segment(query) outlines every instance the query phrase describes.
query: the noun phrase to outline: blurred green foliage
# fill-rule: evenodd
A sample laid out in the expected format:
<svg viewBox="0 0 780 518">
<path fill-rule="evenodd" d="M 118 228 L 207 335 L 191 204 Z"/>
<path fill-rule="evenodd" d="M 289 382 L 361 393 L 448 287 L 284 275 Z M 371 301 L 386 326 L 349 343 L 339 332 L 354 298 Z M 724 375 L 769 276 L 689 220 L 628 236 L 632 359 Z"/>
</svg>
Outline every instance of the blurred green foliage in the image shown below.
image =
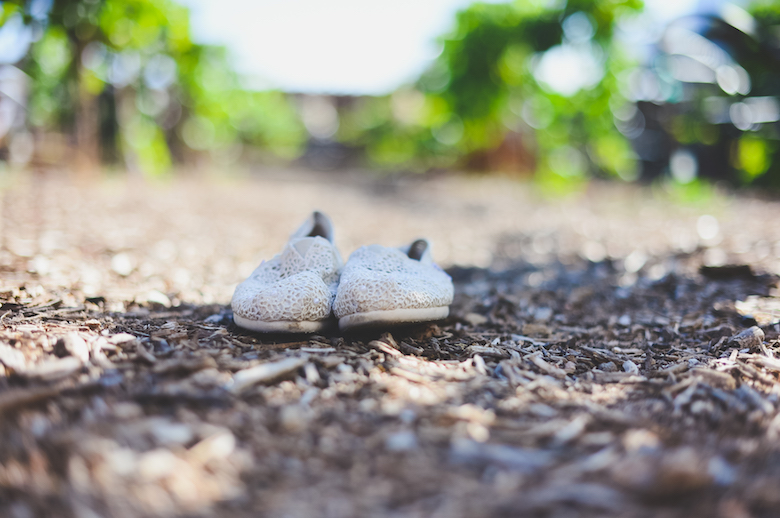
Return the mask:
<svg viewBox="0 0 780 518">
<path fill-rule="evenodd" d="M 340 136 L 344 141 L 366 145 L 369 158 L 379 164 L 431 167 L 467 162 L 469 157 L 499 147 L 509 132 L 517 135 L 533 161 L 519 165 L 551 182 L 565 182 L 585 175 L 630 177 L 633 173 L 630 145 L 615 129 L 610 107 L 624 103 L 616 87 L 617 75 L 629 66 L 629 61 L 613 40 L 617 18 L 638 12 L 642 6 L 640 0 L 627 0 L 550 2 L 535 0 L 524 0 L 508 4 L 475 4 L 458 13 L 454 31 L 444 39 L 442 53 L 413 88 L 402 89 L 387 97 L 366 100 L 356 109 L 344 115 Z M 578 56 L 585 54 L 598 69 L 591 84 L 563 93 L 540 80 L 535 72 L 546 53 L 562 51 Z"/>
<path fill-rule="evenodd" d="M 307 136 L 292 102 L 279 91 L 257 92 L 246 89 L 232 68 L 225 48 L 192 43 L 190 34 L 188 10 L 170 0 L 54 0 L 43 13 L 36 11 L 36 2 L 4 2 L 1 17 L 21 16 L 41 34 L 19 66 L 31 77 L 28 123 L 34 128 L 76 134 L 78 146 L 96 148 L 96 138 L 103 149 L 102 158 L 122 159 L 127 167 L 154 175 L 168 171 L 173 161 L 195 160 L 200 153 L 216 157 L 238 157 L 243 144 L 257 146 L 285 159 L 296 157 L 302 152 Z"/>
<path fill-rule="evenodd" d="M 450 167 L 525 172 L 553 191 L 567 189 L 593 177 L 673 181 L 688 186 L 687 194 L 698 189 L 697 175 L 738 185 L 780 186 L 780 123 L 771 117 L 772 105 L 780 111 L 780 2 L 757 0 L 751 6 L 753 30 L 736 28 L 717 16 L 699 15 L 689 34 L 713 55 L 729 54 L 708 72 L 714 79 L 697 81 L 675 78 L 674 66 L 682 57 L 705 66 L 709 58 L 657 43 L 653 60 L 636 64 L 615 36 L 618 24 L 639 14 L 642 0 L 517 0 L 507 3 L 476 3 L 458 13 L 452 31 L 440 40 L 442 52 L 416 82 L 385 96 L 338 99 L 338 131 L 335 137 L 346 149 L 363 151 L 370 164 L 381 168 L 421 170 Z M 222 163 L 237 160 L 250 145 L 287 161 L 301 155 L 307 147 L 334 145 L 328 139 L 309 136 L 290 95 L 279 92 L 255 92 L 244 87 L 224 48 L 193 43 L 190 37 L 188 10 L 170 0 L 39 0 L 0 3 L 0 25 L 20 16 L 36 35 L 28 54 L 18 65 L 31 77 L 27 121 L 31 128 L 73 134 L 76 149 L 148 174 L 162 174 L 175 163 L 195 163 L 205 156 Z M 738 74 L 745 74 L 750 87 L 734 87 Z M 634 90 L 655 87 L 655 97 L 643 97 Z M 684 168 L 675 172 L 674 157 Z"/>
<path fill-rule="evenodd" d="M 756 22 L 756 33 L 752 39 L 740 38 L 740 42 L 734 46 L 738 59 L 750 76 L 752 84 L 750 95 L 774 99 L 776 104 L 780 99 L 780 3 L 773 0 L 758 0 L 753 3 L 750 11 Z M 780 190 L 780 123 L 776 122 L 772 124 L 754 124 L 740 135 L 736 151 L 735 164 L 742 174 L 740 179 L 743 184 L 754 184 Z"/>
<path fill-rule="evenodd" d="M 365 148 L 372 163 L 391 168 L 425 169 L 454 166 L 492 171 L 504 169 L 531 172 L 539 183 L 556 191 L 576 185 L 586 178 L 599 177 L 678 183 L 689 194 L 700 191 L 698 177 L 737 186 L 751 185 L 780 189 L 780 100 L 780 3 L 772 0 L 757 0 L 750 5 L 749 14 L 734 6 L 724 5 L 721 14 L 694 14 L 671 23 L 646 63 L 633 62 L 614 33 L 619 22 L 637 16 L 643 5 L 637 0 L 547 2 L 539 0 L 517 1 L 505 4 L 474 4 L 459 13 L 453 30 L 442 42 L 442 53 L 416 83 L 384 97 L 364 99 L 343 112 L 339 139 Z M 679 67 L 713 67 L 700 79 L 685 79 Z M 682 28 L 686 35 L 673 44 L 675 30 Z M 643 92 L 656 91 L 649 99 Z"/>
<path fill-rule="evenodd" d="M 699 14 L 673 22 L 659 56 L 641 72 L 651 75 L 658 86 L 655 97 L 644 99 L 644 116 L 656 131 L 665 132 L 669 137 L 667 146 L 672 154 L 672 160 L 656 160 L 655 171 L 646 179 L 652 179 L 665 172 L 658 166 L 666 166 L 677 183 L 691 182 L 698 176 L 714 182 L 724 182 L 728 185 L 780 189 L 780 48 L 780 3 L 761 0 L 750 5 L 747 12 L 728 4 L 716 15 L 711 13 Z M 695 157 L 695 174 L 686 174 L 688 167 L 676 168 L 674 153 Z"/>
</svg>

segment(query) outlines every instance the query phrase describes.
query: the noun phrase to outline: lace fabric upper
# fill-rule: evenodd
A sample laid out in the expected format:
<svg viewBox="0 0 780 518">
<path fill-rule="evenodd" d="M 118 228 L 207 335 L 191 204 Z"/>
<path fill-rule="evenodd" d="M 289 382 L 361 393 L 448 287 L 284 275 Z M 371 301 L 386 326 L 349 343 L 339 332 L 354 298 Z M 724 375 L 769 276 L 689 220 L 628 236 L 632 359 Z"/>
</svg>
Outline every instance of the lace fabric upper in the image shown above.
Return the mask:
<svg viewBox="0 0 780 518">
<path fill-rule="evenodd" d="M 329 317 L 338 286 L 340 269 L 342 264 L 341 257 L 333 244 L 322 236 L 292 238 L 283 251 L 272 259 L 263 263 L 242 283 L 237 287 L 232 300 L 233 311 L 244 318 L 261 321 L 318 321 Z"/>
<path fill-rule="evenodd" d="M 452 302 L 454 289 L 451 278 L 432 261 L 430 254 L 427 250 L 419 260 L 411 259 L 407 254 L 407 250 L 371 245 L 356 250 L 350 257 L 342 272 L 337 296 L 333 308 L 335 315 L 339 318 L 356 313 L 401 309 L 419 309 L 446 306 Z"/>
</svg>

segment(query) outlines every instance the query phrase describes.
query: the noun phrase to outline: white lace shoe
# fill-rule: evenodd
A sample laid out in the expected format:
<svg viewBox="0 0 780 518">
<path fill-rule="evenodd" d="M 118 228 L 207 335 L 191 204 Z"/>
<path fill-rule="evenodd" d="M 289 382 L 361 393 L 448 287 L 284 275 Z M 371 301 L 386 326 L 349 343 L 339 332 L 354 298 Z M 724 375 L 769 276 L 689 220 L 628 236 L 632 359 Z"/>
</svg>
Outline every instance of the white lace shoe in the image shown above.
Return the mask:
<svg viewBox="0 0 780 518">
<path fill-rule="evenodd" d="M 328 325 L 343 263 L 341 256 L 333 243 L 333 228 L 330 219 L 320 212 L 314 212 L 310 218 L 293 234 L 282 252 L 270 260 L 264 262 L 243 282 L 236 288 L 232 301 L 234 320 L 238 326 L 254 331 L 288 333 L 307 333 L 319 331 Z"/>
<path fill-rule="evenodd" d="M 454 290 L 451 278 L 433 262 L 428 241 L 420 239 L 407 246 L 396 249 L 375 245 L 362 247 L 351 254 L 342 272 L 338 291 L 333 308 L 341 330 L 366 326 L 421 322 L 443 319 L 448 316 Z"/>
</svg>

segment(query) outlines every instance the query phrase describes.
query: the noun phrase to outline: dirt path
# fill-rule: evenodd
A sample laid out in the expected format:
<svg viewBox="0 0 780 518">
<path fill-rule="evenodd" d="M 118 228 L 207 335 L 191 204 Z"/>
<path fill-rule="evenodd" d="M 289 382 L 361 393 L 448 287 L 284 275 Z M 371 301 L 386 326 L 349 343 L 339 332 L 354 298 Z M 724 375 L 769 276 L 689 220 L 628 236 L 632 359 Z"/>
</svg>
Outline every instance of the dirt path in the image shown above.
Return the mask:
<svg viewBox="0 0 780 518">
<path fill-rule="evenodd" d="M 601 185 L 578 197 L 547 202 L 530 187 L 509 180 L 463 177 L 372 179 L 369 175 L 266 171 L 253 178 L 178 180 L 156 186 L 113 180 L 97 186 L 80 186 L 56 177 L 5 177 L 0 192 L 0 481 L 0 516 L 107 516 L 420 517 L 535 516 L 774 516 L 780 500 L 780 383 L 779 333 L 780 203 L 716 195 L 687 207 L 646 191 Z M 443 323 L 360 336 L 275 337 L 246 334 L 232 325 L 227 305 L 234 287 L 263 259 L 273 256 L 309 211 L 317 207 L 332 215 L 342 255 L 367 242 L 398 245 L 425 235 L 457 284 L 452 317 Z"/>
</svg>

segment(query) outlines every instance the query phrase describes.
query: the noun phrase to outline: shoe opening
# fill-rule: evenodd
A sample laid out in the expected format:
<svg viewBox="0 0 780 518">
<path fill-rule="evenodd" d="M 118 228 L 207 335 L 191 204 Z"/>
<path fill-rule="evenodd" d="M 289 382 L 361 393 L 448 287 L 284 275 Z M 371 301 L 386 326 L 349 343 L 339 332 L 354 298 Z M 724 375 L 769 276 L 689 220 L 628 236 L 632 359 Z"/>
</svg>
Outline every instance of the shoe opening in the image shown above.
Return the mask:
<svg viewBox="0 0 780 518">
<path fill-rule="evenodd" d="M 313 224 L 312 229 L 306 237 L 322 237 L 329 240 L 331 239 L 331 226 L 327 216 L 318 211 L 313 211 Z"/>
<path fill-rule="evenodd" d="M 427 241 L 423 239 L 418 239 L 411 244 L 407 253 L 408 257 L 414 260 L 420 261 L 429 246 Z"/>
</svg>

